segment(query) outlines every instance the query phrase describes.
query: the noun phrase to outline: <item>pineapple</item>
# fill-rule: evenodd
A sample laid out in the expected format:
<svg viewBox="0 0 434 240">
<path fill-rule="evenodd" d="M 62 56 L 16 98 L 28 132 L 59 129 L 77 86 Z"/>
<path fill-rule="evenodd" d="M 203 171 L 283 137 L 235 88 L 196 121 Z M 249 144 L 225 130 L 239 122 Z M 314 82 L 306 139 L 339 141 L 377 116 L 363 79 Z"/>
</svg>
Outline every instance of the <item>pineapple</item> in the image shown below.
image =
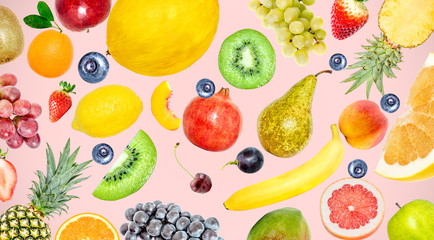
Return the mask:
<svg viewBox="0 0 434 240">
<path fill-rule="evenodd" d="M 79 147 L 70 155 L 70 142 L 69 138 L 63 150 L 60 154 L 57 167 L 50 145 L 46 150 L 47 162 L 47 172 L 45 176 L 41 170 L 35 171 L 40 183 L 33 181 L 32 194 L 28 195 L 31 202 L 29 206 L 19 205 L 12 206 L 1 215 L 0 220 L 0 240 L 24 239 L 45 240 L 50 240 L 51 234 L 49 226 L 44 220 L 45 217 L 49 218 L 55 214 L 59 215 L 63 212 L 67 212 L 67 207 L 66 202 L 78 196 L 67 195 L 67 191 L 77 188 L 76 184 L 90 177 L 80 177 L 83 171 L 92 160 L 87 161 L 80 164 L 75 163 L 74 161 L 78 153 Z"/>
<path fill-rule="evenodd" d="M 384 96 L 383 79 L 383 74 L 389 78 L 397 78 L 392 70 L 394 68 L 399 70 L 398 63 L 402 62 L 402 56 L 401 48 L 414 48 L 426 41 L 434 30 L 434 0 L 385 0 L 381 8 L 379 15 L 379 26 L 383 33 L 378 37 L 374 36 L 374 40 L 368 40 L 369 46 L 361 46 L 367 51 L 356 54 L 360 55 L 358 62 L 349 66 L 348 69 L 360 69 L 342 82 L 355 82 L 346 93 L 350 93 L 366 81 L 366 96 L 369 100 L 370 89 L 374 83 L 380 92 Z"/>
</svg>

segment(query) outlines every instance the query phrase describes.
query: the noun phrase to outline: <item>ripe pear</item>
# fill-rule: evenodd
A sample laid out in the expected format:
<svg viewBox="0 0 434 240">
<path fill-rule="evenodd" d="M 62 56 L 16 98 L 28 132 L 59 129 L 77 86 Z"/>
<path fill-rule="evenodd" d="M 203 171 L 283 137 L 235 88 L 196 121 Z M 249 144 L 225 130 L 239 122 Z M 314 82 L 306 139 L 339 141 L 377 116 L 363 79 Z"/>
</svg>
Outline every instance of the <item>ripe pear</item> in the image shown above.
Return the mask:
<svg viewBox="0 0 434 240">
<path fill-rule="evenodd" d="M 20 56 L 23 51 L 24 47 L 24 36 L 22 28 L 18 19 L 14 12 L 12 12 L 9 8 L 0 5 L 0 64 L 4 64 L 9 62 L 15 59 Z"/>
<path fill-rule="evenodd" d="M 315 75 L 310 75 L 298 82 L 281 97 L 277 99 L 267 106 L 260 114 L 257 123 L 257 130 L 260 142 L 264 149 L 277 157 L 288 158 L 295 155 L 304 149 L 310 140 L 312 133 L 312 120 L 311 109 L 313 97 L 318 75 L 325 72 L 331 73 L 331 70 L 322 71 Z"/>
</svg>

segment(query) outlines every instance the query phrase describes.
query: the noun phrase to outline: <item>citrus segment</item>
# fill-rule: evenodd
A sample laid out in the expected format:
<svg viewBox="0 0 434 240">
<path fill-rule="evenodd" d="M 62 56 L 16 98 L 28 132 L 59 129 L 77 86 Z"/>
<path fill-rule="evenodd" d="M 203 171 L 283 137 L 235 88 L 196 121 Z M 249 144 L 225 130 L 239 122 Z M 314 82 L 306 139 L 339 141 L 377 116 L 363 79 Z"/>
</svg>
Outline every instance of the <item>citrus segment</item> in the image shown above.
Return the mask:
<svg viewBox="0 0 434 240">
<path fill-rule="evenodd" d="M 53 78 L 63 75 L 71 66 L 73 58 L 73 46 L 70 38 L 66 35 L 55 30 L 46 30 L 37 35 L 30 44 L 27 55 L 27 59 L 30 67 L 38 74 L 44 77 Z"/>
<path fill-rule="evenodd" d="M 415 108 L 421 105 L 428 104 L 434 100 L 434 83 L 433 79 L 434 73 L 434 66 L 423 68 L 417 76 L 410 90 L 410 92 L 407 103 L 413 108 Z"/>
<path fill-rule="evenodd" d="M 369 183 L 361 179 L 345 178 L 332 183 L 324 192 L 321 198 L 321 215 L 323 224 L 327 230 L 334 236 L 345 239 L 359 239 L 366 238 L 377 230 L 383 219 L 384 215 L 384 201 L 382 195 L 376 187 Z"/>
<path fill-rule="evenodd" d="M 113 226 L 108 220 L 101 216 L 96 214 L 90 213 L 82 213 L 72 217 L 62 224 L 57 233 L 55 237 L 56 240 L 84 240 L 82 239 L 91 240 L 119 240 L 119 236 L 116 230 Z"/>
</svg>

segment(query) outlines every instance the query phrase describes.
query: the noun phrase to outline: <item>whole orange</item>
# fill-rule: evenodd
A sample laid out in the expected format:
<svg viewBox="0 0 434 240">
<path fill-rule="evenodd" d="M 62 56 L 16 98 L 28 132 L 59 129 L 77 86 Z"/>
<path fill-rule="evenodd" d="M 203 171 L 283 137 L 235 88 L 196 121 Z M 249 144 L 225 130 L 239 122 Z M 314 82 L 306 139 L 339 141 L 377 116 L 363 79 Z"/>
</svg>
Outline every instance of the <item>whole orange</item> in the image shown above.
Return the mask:
<svg viewBox="0 0 434 240">
<path fill-rule="evenodd" d="M 39 75 L 49 78 L 54 78 L 63 75 L 71 66 L 73 58 L 73 46 L 70 38 L 66 35 L 55 30 L 45 30 L 35 37 L 28 48 L 27 59 L 30 67 Z"/>
</svg>

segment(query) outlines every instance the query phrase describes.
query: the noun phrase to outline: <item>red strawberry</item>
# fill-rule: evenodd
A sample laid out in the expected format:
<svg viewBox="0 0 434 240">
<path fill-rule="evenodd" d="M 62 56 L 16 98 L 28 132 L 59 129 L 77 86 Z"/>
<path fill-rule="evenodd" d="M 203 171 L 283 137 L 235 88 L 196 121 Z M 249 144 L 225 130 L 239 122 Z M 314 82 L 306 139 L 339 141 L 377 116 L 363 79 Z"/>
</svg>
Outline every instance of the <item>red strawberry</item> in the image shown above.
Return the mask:
<svg viewBox="0 0 434 240">
<path fill-rule="evenodd" d="M 12 163 L 8 162 L 10 161 L 5 160 L 5 157 L 7 153 L 1 153 L 1 149 L 0 151 L 0 199 L 3 203 L 4 202 L 11 199 L 17 182 L 17 177 L 16 170 Z"/>
<path fill-rule="evenodd" d="M 331 19 L 331 23 L 333 36 L 337 39 L 341 40 L 346 38 L 352 35 L 365 25 L 368 19 L 369 15 L 368 10 L 364 4 L 365 0 L 335 0 L 332 8 Z"/>
<path fill-rule="evenodd" d="M 61 81 L 60 84 L 61 90 L 57 90 L 52 93 L 49 98 L 49 118 L 50 122 L 55 122 L 59 120 L 70 108 L 72 104 L 72 101 L 70 95 L 69 97 L 69 93 L 75 93 L 76 92 L 72 92 L 75 87 L 75 85 L 71 85 L 67 82 Z"/>
</svg>

